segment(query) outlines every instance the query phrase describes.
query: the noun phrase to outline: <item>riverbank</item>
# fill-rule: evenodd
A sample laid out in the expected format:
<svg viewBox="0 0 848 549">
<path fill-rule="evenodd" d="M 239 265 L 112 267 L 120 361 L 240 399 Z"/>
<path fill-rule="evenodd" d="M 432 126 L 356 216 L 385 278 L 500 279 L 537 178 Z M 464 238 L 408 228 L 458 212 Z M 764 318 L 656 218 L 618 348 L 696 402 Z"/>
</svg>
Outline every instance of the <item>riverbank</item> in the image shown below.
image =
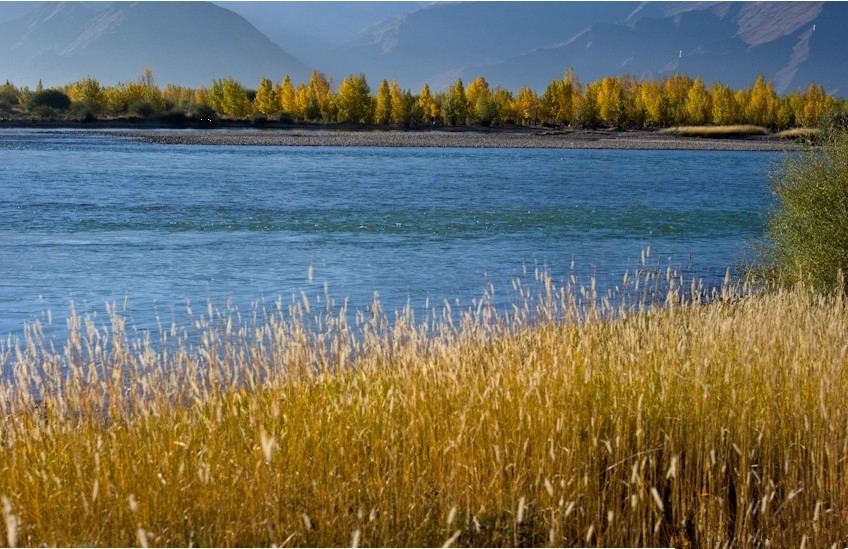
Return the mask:
<svg viewBox="0 0 848 549">
<path fill-rule="evenodd" d="M 650 131 L 623 131 L 603 130 L 595 131 L 549 130 L 537 128 L 482 129 L 368 130 L 350 130 L 328 129 L 322 128 L 274 129 L 141 130 L 114 130 L 107 133 L 162 144 L 252 146 L 321 146 L 344 147 L 426 147 L 449 148 L 536 148 L 583 149 L 676 150 L 755 151 L 781 151 L 798 150 L 803 146 L 796 142 L 772 136 L 750 136 L 717 138 L 687 137 Z"/>
<path fill-rule="evenodd" d="M 69 130 L 102 133 L 167 145 L 288 146 L 487 148 L 617 149 L 644 150 L 789 151 L 803 149 L 802 142 L 774 135 L 725 135 L 713 137 L 679 135 L 652 130 L 581 130 L 518 126 L 494 127 L 465 127 L 461 128 L 435 127 L 401 128 L 396 126 L 360 125 L 285 124 L 273 123 L 258 126 L 241 122 L 215 121 L 210 126 L 174 127 L 155 121 L 121 119 L 89 122 L 0 120 L 0 129 L 25 129 L 51 131 Z"/>
</svg>

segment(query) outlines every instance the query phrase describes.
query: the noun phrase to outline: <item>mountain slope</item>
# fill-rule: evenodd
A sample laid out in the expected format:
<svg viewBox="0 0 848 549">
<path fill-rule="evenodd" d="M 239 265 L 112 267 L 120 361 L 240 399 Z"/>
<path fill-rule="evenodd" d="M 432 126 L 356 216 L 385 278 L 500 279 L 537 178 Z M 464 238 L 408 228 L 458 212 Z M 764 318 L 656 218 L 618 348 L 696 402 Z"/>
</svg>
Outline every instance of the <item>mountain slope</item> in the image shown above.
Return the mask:
<svg viewBox="0 0 848 549">
<path fill-rule="evenodd" d="M 839 3 L 804 2 L 768 3 L 730 2 L 663 16 L 637 18 L 625 24 L 595 24 L 565 43 L 527 53 L 507 60 L 495 67 L 475 66 L 472 71 L 483 71 L 497 81 L 522 75 L 526 84 L 538 88 L 551 80 L 551 66 L 571 67 L 587 82 L 609 75 L 628 72 L 639 77 L 661 77 L 677 71 L 701 76 L 705 82 L 721 81 L 734 87 L 751 85 L 760 73 L 774 81 L 778 93 L 802 89 L 812 80 L 827 85 L 831 92 L 848 91 L 848 74 L 838 68 L 844 65 L 837 52 L 848 47 L 848 40 L 835 29 L 835 21 L 845 20 L 845 6 Z M 819 37 L 829 36 L 826 47 Z"/>
<path fill-rule="evenodd" d="M 525 84 L 540 91 L 571 66 L 584 82 L 628 72 L 638 77 L 662 77 L 676 71 L 702 76 L 706 83 L 720 81 L 740 88 L 751 84 L 761 74 L 774 81 L 779 93 L 805 88 L 811 81 L 824 84 L 831 93 L 848 93 L 848 75 L 840 52 L 848 50 L 848 33 L 840 31 L 840 23 L 846 20 L 846 3 L 836 2 L 483 2 L 437 3 L 378 23 L 349 42 L 318 65 L 337 77 L 362 70 L 373 84 L 383 78 L 396 78 L 401 85 L 417 91 L 426 82 L 436 89 L 444 89 L 459 76 L 467 81 L 483 74 L 491 84 L 514 90 Z"/>
<path fill-rule="evenodd" d="M 296 79 L 306 78 L 307 71 L 303 64 L 260 33 L 241 16 L 207 2 L 121 2 L 95 7 L 79 2 L 41 3 L 28 15 L 0 24 L 0 55 L 3 67 L 1 76 L 23 85 L 33 85 L 40 78 L 46 86 L 71 82 L 88 75 L 109 84 L 136 79 L 146 66 L 152 68 L 157 81 L 196 87 L 209 84 L 212 79 L 231 76 L 249 86 L 256 86 L 260 78 L 267 76 L 277 78 L 289 73 Z"/>
</svg>

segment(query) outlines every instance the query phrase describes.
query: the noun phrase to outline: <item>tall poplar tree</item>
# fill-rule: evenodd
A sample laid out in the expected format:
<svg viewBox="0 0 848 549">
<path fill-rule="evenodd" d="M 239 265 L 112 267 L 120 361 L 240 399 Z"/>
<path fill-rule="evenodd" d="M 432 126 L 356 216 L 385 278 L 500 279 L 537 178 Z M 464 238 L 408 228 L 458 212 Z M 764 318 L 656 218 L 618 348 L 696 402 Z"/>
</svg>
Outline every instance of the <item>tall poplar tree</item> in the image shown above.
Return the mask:
<svg viewBox="0 0 848 549">
<path fill-rule="evenodd" d="M 400 125 L 411 123 L 412 108 L 414 99 L 411 94 L 402 90 L 395 79 L 389 85 L 391 109 L 391 114 L 390 119 L 391 123 Z"/>
<path fill-rule="evenodd" d="M 296 120 L 303 118 L 303 112 L 298 109 L 297 106 L 295 96 L 295 90 L 289 75 L 285 75 L 280 86 L 278 93 L 279 106 L 281 111 L 288 114 Z"/>
<path fill-rule="evenodd" d="M 267 78 L 263 78 L 260 82 L 256 95 L 253 102 L 253 106 L 256 111 L 266 116 L 271 116 L 280 111 L 279 100 L 272 84 L 271 80 Z"/>
<path fill-rule="evenodd" d="M 383 79 L 378 89 L 376 99 L 374 114 L 374 121 L 378 124 L 388 124 L 391 119 L 392 111 L 390 86 L 386 79 Z"/>
<path fill-rule="evenodd" d="M 463 83 L 461 78 L 458 78 L 456 82 L 446 92 L 442 109 L 445 124 L 453 126 L 464 125 L 466 124 L 468 112 L 468 106 Z"/>
<path fill-rule="evenodd" d="M 343 80 L 338 89 L 335 98 L 335 104 L 337 111 L 337 121 L 342 122 L 368 123 L 372 120 L 373 112 L 370 91 L 364 74 L 351 75 Z"/>
<path fill-rule="evenodd" d="M 427 122 L 433 123 L 440 116 L 438 104 L 436 102 L 433 97 L 428 84 L 424 84 L 418 98 L 418 105 L 421 111 L 423 119 Z"/>
</svg>

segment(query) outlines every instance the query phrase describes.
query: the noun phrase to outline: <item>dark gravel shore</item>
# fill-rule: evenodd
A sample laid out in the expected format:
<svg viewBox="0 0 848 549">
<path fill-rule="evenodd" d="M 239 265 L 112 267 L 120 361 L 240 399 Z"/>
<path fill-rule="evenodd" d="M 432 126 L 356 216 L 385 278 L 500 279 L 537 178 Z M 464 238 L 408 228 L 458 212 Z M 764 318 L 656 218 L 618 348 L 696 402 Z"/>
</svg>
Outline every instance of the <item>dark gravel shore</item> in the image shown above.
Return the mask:
<svg viewBox="0 0 848 549">
<path fill-rule="evenodd" d="M 527 130 L 450 131 L 442 130 L 387 130 L 351 131 L 328 129 L 220 129 L 198 130 L 152 130 L 112 130 L 105 133 L 161 144 L 272 146 L 399 147 L 526 148 L 674 150 L 761 151 L 780 151 L 797 150 L 801 146 L 793 141 L 769 136 L 710 138 L 683 137 L 650 131 L 563 131 Z"/>
</svg>

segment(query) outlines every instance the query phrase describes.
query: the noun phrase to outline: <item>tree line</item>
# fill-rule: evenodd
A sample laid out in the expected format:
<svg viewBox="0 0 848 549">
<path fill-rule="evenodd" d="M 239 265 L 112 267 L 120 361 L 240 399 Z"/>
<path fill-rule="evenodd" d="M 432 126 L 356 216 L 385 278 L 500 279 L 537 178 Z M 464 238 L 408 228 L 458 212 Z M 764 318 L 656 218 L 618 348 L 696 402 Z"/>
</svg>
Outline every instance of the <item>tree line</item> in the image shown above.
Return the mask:
<svg viewBox="0 0 848 549">
<path fill-rule="evenodd" d="M 137 80 L 106 87 L 90 77 L 56 88 L 19 89 L 7 81 L 0 89 L 0 118 L 61 119 L 88 121 L 113 118 L 193 118 L 201 120 L 224 119 L 263 121 L 399 125 L 494 126 L 510 124 L 589 128 L 610 127 L 626 129 L 660 128 L 669 126 L 751 124 L 779 130 L 797 127 L 815 127 L 827 112 L 846 112 L 846 100 L 828 95 L 821 85 L 810 84 L 804 91 L 778 95 L 772 82 L 761 76 L 745 89 L 734 89 L 720 82 L 706 86 L 701 78 L 676 73 L 663 79 L 638 79 L 631 75 L 609 76 L 584 85 L 571 69 L 550 83 L 541 95 L 525 85 L 514 93 L 498 86 L 492 87 L 482 75 L 465 85 L 460 77 L 445 90 L 433 91 L 427 83 L 417 94 L 384 79 L 374 92 L 363 74 L 346 76 L 334 90 L 333 81 L 315 69 L 306 82 L 295 84 L 287 74 L 278 83 L 264 77 L 254 91 L 231 77 L 212 81 L 208 87 L 192 88 L 168 84 L 160 89 L 148 67 Z"/>
</svg>

